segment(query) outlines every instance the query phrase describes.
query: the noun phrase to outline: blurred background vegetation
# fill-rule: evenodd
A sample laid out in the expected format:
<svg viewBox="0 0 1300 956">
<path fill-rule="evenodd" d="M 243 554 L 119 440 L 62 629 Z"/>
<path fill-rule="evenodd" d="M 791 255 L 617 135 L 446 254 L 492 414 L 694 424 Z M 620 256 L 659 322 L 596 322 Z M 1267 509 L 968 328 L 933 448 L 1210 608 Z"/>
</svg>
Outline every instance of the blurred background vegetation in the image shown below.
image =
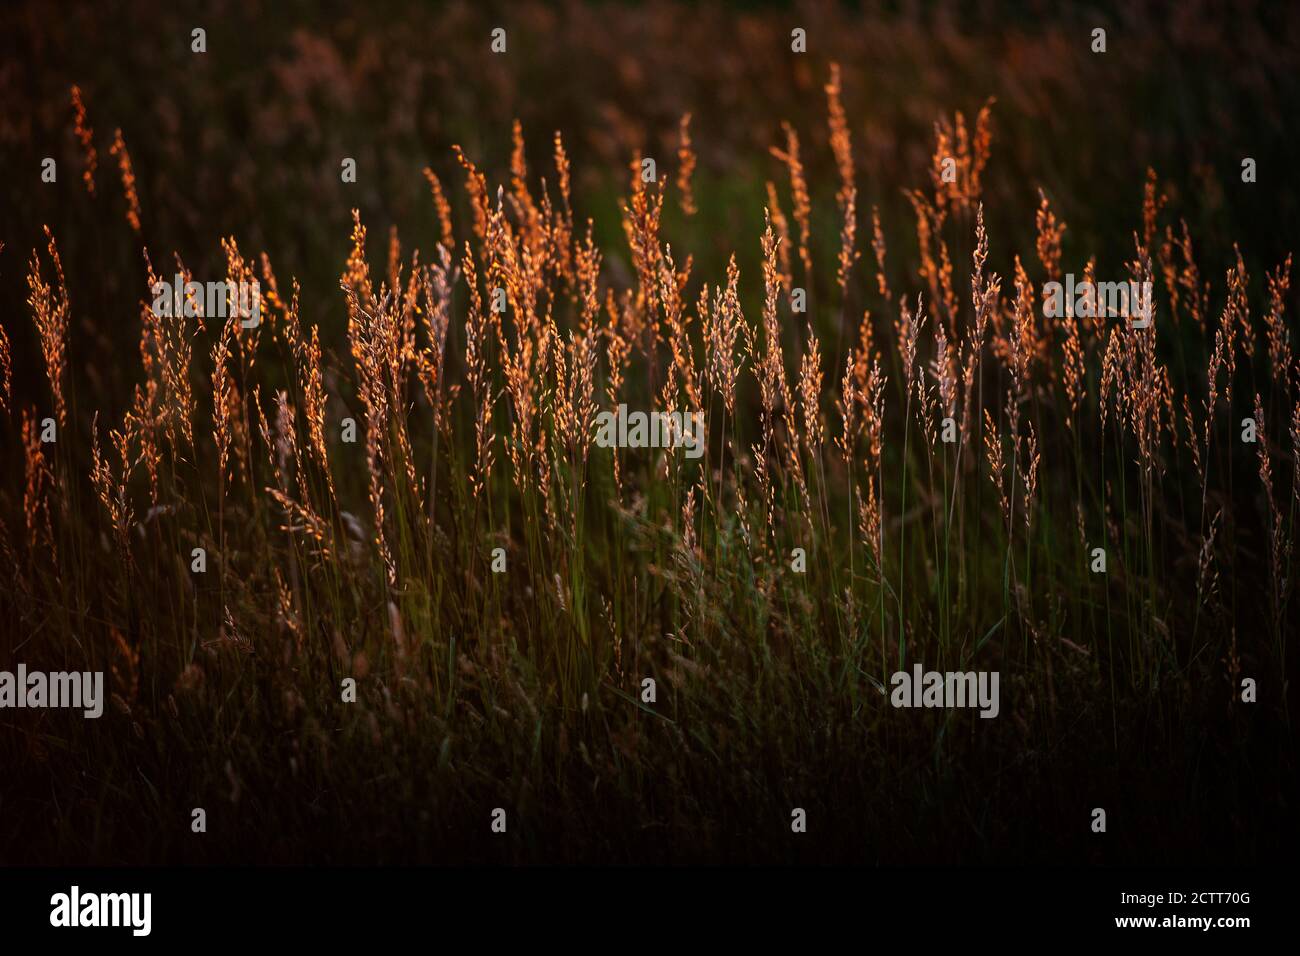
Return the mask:
<svg viewBox="0 0 1300 956">
<path fill-rule="evenodd" d="M 266 250 L 280 275 L 300 278 L 306 314 L 323 325 L 327 344 L 341 345 L 343 304 L 332 288 L 346 254 L 354 206 L 380 243 L 395 224 L 406 247 L 432 248 L 437 226 L 421 168 L 431 166 L 452 195 L 458 222 L 468 215 L 452 143 L 495 179 L 508 172 L 512 120 L 520 119 L 535 173 L 548 174 L 551 135 L 561 131 L 573 165 L 578 221 L 591 217 L 608 260 L 626 254 L 617 213 L 627 189 L 627 165 L 638 153 L 655 157 L 665 174 L 674 169 L 678 121 L 691 112 L 700 217 L 682 231 L 670 201 L 665 228 L 708 275 L 720 275 L 732 251 L 755 289 L 765 180 L 785 186 L 784 170 L 767 149 L 780 143 L 782 118 L 799 132 L 810 180 L 833 181 L 823 90 L 830 62 L 838 62 L 859 176 L 858 210 L 878 206 L 896 268 L 916 274 L 914 218 L 901 190 L 927 186 L 935 120 L 961 110 L 969 120 L 993 96 L 994 152 L 984 186 L 993 270 L 1010 274 L 1009 247 L 1030 233 L 1041 187 L 1066 223 L 1065 262 L 1077 271 L 1095 253 L 1100 276 L 1119 273 L 1132 249 L 1101 240 L 1140 229 L 1140 201 L 1148 166 L 1169 186 L 1172 214 L 1186 218 L 1203 262 L 1230 264 L 1234 241 L 1257 278 L 1297 246 L 1299 145 L 1290 128 L 1300 95 L 1300 13 L 1289 3 L 1021 3 L 771 4 L 567 2 L 553 3 L 333 3 L 227 0 L 213 3 L 40 4 L 8 4 L 0 14 L 0 149 L 7 186 L 0 198 L 7 248 L 0 256 L 0 288 L 7 302 L 25 298 L 22 263 L 47 223 L 60 240 L 78 298 L 119 308 L 123 344 L 134 341 L 135 302 L 145 294 L 141 251 L 122 228 L 126 204 L 107 148 L 119 127 L 130 151 L 142 204 L 143 241 L 160 264 L 175 250 L 199 276 L 224 266 L 218 236 L 234 236 L 244 250 Z M 101 158 L 97 199 L 74 196 L 81 166 L 67 92 L 80 85 Z M 837 250 L 839 217 L 831 189 L 814 190 L 814 241 L 829 264 Z M 60 185 L 47 189 L 37 177 L 43 156 L 59 160 Z M 491 54 L 488 34 L 497 25 L 508 30 L 507 54 Z M 789 36 L 795 26 L 807 30 L 808 54 L 792 55 Z M 207 54 L 191 53 L 190 30 L 207 30 Z M 342 158 L 357 160 L 357 184 L 340 182 Z M 1258 183 L 1241 183 L 1241 160 L 1257 160 Z M 1091 53 L 1091 30 L 1106 29 L 1107 53 Z"/>
</svg>

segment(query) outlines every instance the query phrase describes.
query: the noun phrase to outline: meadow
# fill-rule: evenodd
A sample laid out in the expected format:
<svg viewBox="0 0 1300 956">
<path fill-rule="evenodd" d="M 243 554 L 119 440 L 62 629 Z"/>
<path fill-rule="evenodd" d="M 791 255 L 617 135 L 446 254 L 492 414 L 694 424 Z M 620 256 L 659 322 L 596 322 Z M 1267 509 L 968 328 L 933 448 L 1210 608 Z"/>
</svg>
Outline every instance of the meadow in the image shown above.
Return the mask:
<svg viewBox="0 0 1300 956">
<path fill-rule="evenodd" d="M 370 13 L 246 2 L 206 25 L 199 11 L 73 7 L 56 23 L 26 4 L 1 13 L 4 173 L 0 243 L 0 669 L 103 670 L 110 700 L 101 719 L 63 710 L 0 710 L 0 862 L 810 862 L 1250 863 L 1288 859 L 1296 841 L 1294 546 L 1300 502 L 1300 362 L 1295 353 L 1296 111 L 1300 17 L 1286 7 L 995 8 L 675 5 L 377 5 Z M 891 706 L 891 675 L 917 667 L 999 674 L 997 712 Z M 597 420 L 619 410 L 701 413 L 703 449 L 602 446 Z M 1155 305 L 1144 328 L 1080 293 L 1063 315 L 1045 316 L 1046 286 L 1148 282 Z M 178 276 L 201 287 L 163 316 L 154 289 Z M 255 325 L 237 299 L 214 301 L 206 282 L 259 290 Z"/>
</svg>

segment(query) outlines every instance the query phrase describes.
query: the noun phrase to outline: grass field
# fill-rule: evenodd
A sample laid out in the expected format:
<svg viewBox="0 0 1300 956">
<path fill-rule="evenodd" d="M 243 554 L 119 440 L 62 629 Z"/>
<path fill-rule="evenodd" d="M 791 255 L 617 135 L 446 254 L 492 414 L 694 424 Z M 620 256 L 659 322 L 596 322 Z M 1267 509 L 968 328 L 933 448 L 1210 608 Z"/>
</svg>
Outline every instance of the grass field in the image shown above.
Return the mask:
<svg viewBox="0 0 1300 956">
<path fill-rule="evenodd" d="M 0 669 L 104 671 L 110 702 L 99 720 L 57 708 L 0 710 L 0 862 L 1254 862 L 1289 859 L 1296 844 L 1294 544 L 1300 507 L 1300 374 L 1294 288 L 1300 16 L 1283 6 L 1039 10 L 1031 3 L 982 10 L 586 3 L 340 8 L 246 2 L 216 17 L 131 3 L 118 15 L 78 5 L 55 21 L 36 3 L 0 12 L 5 188 L 0 208 Z M 1000 711 L 892 707 L 892 675 L 915 667 L 999 674 Z M 618 408 L 701 413 L 703 452 L 597 444 L 597 417 Z M 1155 306 L 1145 329 L 1079 298 L 1066 316 L 1044 315 L 1051 282 L 1150 282 Z M 257 325 L 222 298 L 160 316 L 156 282 L 258 283 Z"/>
</svg>

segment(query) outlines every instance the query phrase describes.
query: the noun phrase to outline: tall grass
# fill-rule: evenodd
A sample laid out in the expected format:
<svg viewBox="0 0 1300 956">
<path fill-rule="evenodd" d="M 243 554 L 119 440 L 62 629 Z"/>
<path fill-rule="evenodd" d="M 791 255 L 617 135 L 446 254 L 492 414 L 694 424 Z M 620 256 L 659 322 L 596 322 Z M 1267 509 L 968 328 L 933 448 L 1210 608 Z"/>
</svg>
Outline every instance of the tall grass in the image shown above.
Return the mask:
<svg viewBox="0 0 1300 956">
<path fill-rule="evenodd" d="M 487 793 L 538 822 L 564 813 L 556 800 L 594 813 L 573 855 L 619 856 L 646 842 L 611 832 L 599 795 L 613 793 L 630 826 L 664 830 L 679 853 L 738 853 L 746 810 L 821 801 L 826 815 L 851 816 L 888 774 L 909 778 L 925 804 L 956 785 L 962 807 L 983 808 L 1008 784 L 977 769 L 979 759 L 1014 768 L 1027 748 L 1049 752 L 1049 768 L 1125 768 L 1195 727 L 1241 719 L 1240 677 L 1256 677 L 1285 722 L 1297 500 L 1300 439 L 1299 370 L 1290 351 L 1289 258 L 1269 275 L 1262 309 L 1240 257 L 1216 289 L 1149 179 L 1129 269 L 1161 290 L 1150 329 L 1105 317 L 1044 318 L 1040 289 L 1066 272 L 1092 275 L 1099 250 L 1079 247 L 1041 193 L 1025 249 L 986 229 L 981 174 L 996 157 L 991 103 L 969 131 L 961 114 L 937 124 L 932 165 L 906 193 L 917 227 L 889 247 L 873 207 L 871 257 L 859 255 L 856 168 L 834 67 L 825 88 L 838 222 L 820 222 L 794 122 L 771 149 L 790 185 L 766 184 L 762 234 L 739 236 L 724 276 L 696 266 L 691 221 L 705 202 L 691 146 L 708 134 L 680 118 L 677 169 L 646 182 L 633 156 L 620 209 L 624 246 L 598 244 L 558 133 L 538 168 L 516 123 L 507 180 L 491 179 L 502 158 L 455 149 L 465 186 L 457 192 L 426 168 L 439 238 L 431 251 L 404 250 L 395 226 L 381 262 L 357 210 L 337 288 L 305 288 L 224 238 L 227 283 L 260 281 L 262 324 L 246 329 L 237 315 L 160 319 L 148 305 L 157 250 L 144 249 L 137 384 L 119 415 L 77 400 L 66 345 L 98 319 L 77 313 L 52 232 L 28 262 L 28 304 L 47 378 L 41 389 L 10 390 L 10 336 L 0 336 L 7 455 L 0 544 L 13 569 L 3 593 L 7 661 L 112 671 L 114 715 L 100 729 L 22 715 L 4 744 L 12 762 L 63 781 L 74 757 L 91 776 L 73 789 L 100 809 L 90 830 L 61 805 L 45 838 L 62 852 L 200 856 L 178 833 L 130 843 L 183 805 L 220 799 L 282 822 L 269 852 L 291 857 L 333 825 L 367 793 L 381 801 L 361 832 L 396 856 L 407 824 L 382 815 L 427 805 L 468 820 Z M 968 714 L 903 715 L 888 708 L 888 675 L 917 661 L 930 668 L 1000 670 L 1006 697 L 996 731 Z M 595 416 L 618 407 L 707 412 L 707 454 L 594 445 Z M 947 831 L 988 852 L 1011 822 L 936 814 Z M 147 240 L 130 159 L 120 129 L 113 136 L 127 226 Z M 72 88 L 89 202 L 96 167 L 84 101 Z M 347 316 L 343 341 L 311 319 L 332 296 Z M 1167 716 L 1150 740 L 1131 723 L 1154 710 Z M 272 810 L 278 779 L 307 803 Z M 423 853 L 464 840 L 434 826 Z M 897 842 L 901 854 L 935 850 L 916 835 Z M 883 833 L 898 807 L 883 806 L 867 832 Z M 1258 443 L 1240 441 L 1240 418 L 1254 414 Z M 39 440 L 47 413 L 58 425 L 57 443 Z M 357 703 L 342 702 L 344 679 L 358 681 Z M 1106 573 L 1092 573 L 1094 547 L 1106 550 Z M 791 311 L 796 288 L 807 294 L 808 313 Z M 760 273 L 741 273 L 757 249 Z"/>
</svg>

